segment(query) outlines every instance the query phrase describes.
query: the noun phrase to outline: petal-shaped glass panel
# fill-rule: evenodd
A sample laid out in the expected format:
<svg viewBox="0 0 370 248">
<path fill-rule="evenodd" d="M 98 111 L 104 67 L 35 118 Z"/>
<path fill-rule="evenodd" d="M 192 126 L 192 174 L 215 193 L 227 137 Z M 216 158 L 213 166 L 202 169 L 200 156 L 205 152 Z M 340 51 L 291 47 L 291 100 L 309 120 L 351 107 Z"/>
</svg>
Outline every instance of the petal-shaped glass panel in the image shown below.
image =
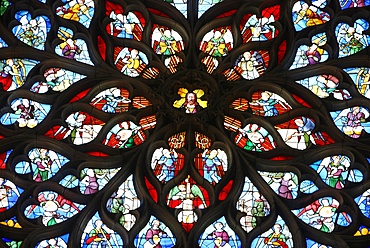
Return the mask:
<svg viewBox="0 0 370 248">
<path fill-rule="evenodd" d="M 98 212 L 89 220 L 83 232 L 81 239 L 81 247 L 85 248 L 92 247 L 123 247 L 123 240 L 119 234 L 107 226 L 100 216 Z"/>
<path fill-rule="evenodd" d="M 68 20 L 75 21 L 76 21 L 88 28 L 94 15 L 94 1 L 92 0 L 84 0 L 80 1 L 70 0 L 63 0 L 61 1 L 65 4 L 56 9 L 56 14 L 61 17 Z"/>
<path fill-rule="evenodd" d="M 65 221 L 71 218 L 80 212 L 85 206 L 76 202 L 74 202 L 55 192 L 51 191 L 43 191 L 38 194 L 37 201 L 39 202 L 38 205 L 32 204 L 27 207 L 24 212 L 25 216 L 30 219 L 35 219 L 41 217 L 42 223 L 45 226 L 52 226 Z"/>
<path fill-rule="evenodd" d="M 46 41 L 47 35 L 51 28 L 50 19 L 46 16 L 37 16 L 33 18 L 30 12 L 24 10 L 18 11 L 15 15 L 16 20 L 20 22 L 20 25 L 13 27 L 13 34 L 21 41 L 26 44 L 39 50 L 43 50 Z"/>
<path fill-rule="evenodd" d="M 168 226 L 153 216 L 151 216 L 148 223 L 138 234 L 135 238 L 134 243 L 135 247 L 163 247 L 170 248 L 175 246 L 176 242 L 176 238 Z"/>
<path fill-rule="evenodd" d="M 203 233 L 200 237 L 198 241 L 199 247 L 204 248 L 212 247 L 217 246 L 215 247 L 230 248 L 236 248 L 241 247 L 241 243 L 239 238 L 236 234 L 227 223 L 225 217 L 221 217 L 221 218 L 217 220 L 211 225 L 206 228 Z"/>
</svg>

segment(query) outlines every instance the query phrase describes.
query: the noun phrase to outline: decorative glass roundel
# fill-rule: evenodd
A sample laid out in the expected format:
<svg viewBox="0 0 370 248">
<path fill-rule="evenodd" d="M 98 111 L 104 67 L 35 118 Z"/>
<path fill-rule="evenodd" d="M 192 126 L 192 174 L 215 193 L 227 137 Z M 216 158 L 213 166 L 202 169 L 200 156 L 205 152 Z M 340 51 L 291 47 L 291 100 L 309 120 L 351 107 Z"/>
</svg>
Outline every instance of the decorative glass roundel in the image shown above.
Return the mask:
<svg viewBox="0 0 370 248">
<path fill-rule="evenodd" d="M 369 246 L 370 222 L 370 59 L 370 0 L 163 0 L 1 0 L 0 5 L 0 247 L 24 248 L 35 247 L 130 247 L 153 248 L 188 247 L 221 248 L 258 247 L 279 248 L 303 247 L 363 248 Z"/>
</svg>

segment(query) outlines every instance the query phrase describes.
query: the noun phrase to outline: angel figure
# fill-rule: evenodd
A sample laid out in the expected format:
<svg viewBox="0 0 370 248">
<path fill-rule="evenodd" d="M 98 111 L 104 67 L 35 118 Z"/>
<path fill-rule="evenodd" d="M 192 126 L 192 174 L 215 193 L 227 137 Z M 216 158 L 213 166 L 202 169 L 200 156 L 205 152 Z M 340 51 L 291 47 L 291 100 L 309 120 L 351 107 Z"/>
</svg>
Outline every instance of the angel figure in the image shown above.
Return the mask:
<svg viewBox="0 0 370 248">
<path fill-rule="evenodd" d="M 109 212 L 119 214 L 120 218 L 119 217 L 119 222 L 126 230 L 130 230 L 136 222 L 136 218 L 135 215 L 131 214 L 130 211 L 134 210 L 140 207 L 141 204 L 133 185 L 132 175 L 126 179 L 126 180 L 110 197 L 107 202 L 106 206 Z"/>
<path fill-rule="evenodd" d="M 114 87 L 105 90 L 96 95 L 91 101 L 91 105 L 95 106 L 96 105 L 100 105 L 102 104 L 101 110 L 108 113 L 124 112 L 128 111 L 128 104 L 131 103 L 131 100 L 125 96 L 123 96 L 120 89 L 116 87 Z"/>
<path fill-rule="evenodd" d="M 330 20 L 330 15 L 327 13 L 321 10 L 326 4 L 326 0 L 320 0 L 312 1 L 312 5 L 307 4 L 306 2 L 301 0 L 302 1 L 297 1 L 293 6 L 292 11 L 293 15 L 293 19 L 294 25 L 296 30 L 299 31 L 307 27 L 318 25 L 322 24 Z"/>
<path fill-rule="evenodd" d="M 245 24 L 241 32 L 241 33 L 244 38 L 244 42 L 255 41 L 265 41 L 270 39 L 275 38 L 275 34 L 276 30 L 275 26 L 270 23 L 275 23 L 275 17 L 271 13 L 270 17 L 263 17 L 259 18 L 255 15 L 250 16 L 246 23 Z"/>
<path fill-rule="evenodd" d="M 158 54 L 164 55 L 168 56 L 173 55 L 183 50 L 184 46 L 183 43 L 182 38 L 179 33 L 171 29 L 169 29 L 162 27 L 157 26 L 154 30 L 152 36 L 152 44 L 154 51 Z"/>
<path fill-rule="evenodd" d="M 38 196 L 39 205 L 32 205 L 26 208 L 26 216 L 32 217 L 37 217 L 42 216 L 42 223 L 46 226 L 51 226 L 62 222 L 79 212 L 80 212 L 79 204 L 76 204 L 60 195 L 49 191 L 47 192 L 41 192 Z"/>
<path fill-rule="evenodd" d="M 289 110 L 292 108 L 291 107 L 284 99 L 278 95 L 269 91 L 262 91 L 259 99 L 251 101 L 249 104 L 250 104 L 253 112 L 257 115 L 261 115 L 266 117 L 279 115 L 278 107 L 279 108 L 283 108 L 284 112 Z M 262 107 L 262 111 L 253 109 L 254 106 L 258 107 Z"/>
<path fill-rule="evenodd" d="M 35 148 L 30 151 L 29 157 L 31 161 L 33 169 L 34 167 L 33 173 L 33 180 L 37 182 L 42 182 L 47 180 L 51 178 L 56 172 L 53 167 L 54 165 L 58 167 L 60 170 L 61 166 L 58 155 L 53 151 L 48 149 L 42 148 Z M 24 171 L 26 171 L 28 166 L 24 166 Z"/>
<path fill-rule="evenodd" d="M 4 212 L 8 209 L 14 205 L 17 199 L 20 195 L 20 191 L 14 183 L 7 179 L 0 177 L 0 213 Z"/>
<path fill-rule="evenodd" d="M 121 49 L 116 58 L 115 63 L 118 69 L 125 75 L 132 77 L 138 77 L 143 70 L 149 62 L 147 56 L 142 52 L 136 49 L 126 48 Z"/>
<path fill-rule="evenodd" d="M 167 205 L 172 208 L 177 208 L 181 209 L 178 215 L 178 221 L 186 224 L 191 223 L 197 222 L 198 217 L 194 211 L 195 206 L 200 209 L 206 208 L 207 206 L 206 200 L 201 189 L 195 184 L 190 182 L 190 176 L 187 177 L 183 183 L 171 189 L 168 195 L 167 200 Z"/>
<path fill-rule="evenodd" d="M 128 12 L 126 15 L 121 13 L 117 14 L 113 11 L 112 11 L 109 16 L 113 21 L 109 23 L 110 34 L 119 38 L 134 39 L 139 41 L 141 40 L 141 36 L 143 29 L 143 27 L 138 17 L 132 12 Z"/>
<path fill-rule="evenodd" d="M 46 41 L 47 35 L 51 28 L 50 20 L 45 16 L 38 16 L 32 19 L 30 13 L 26 11 L 20 11 L 16 13 L 16 18 L 21 24 L 21 25 L 14 27 L 13 30 L 14 35 L 21 41 L 30 46 L 40 50 L 44 49 L 44 45 Z"/>
<path fill-rule="evenodd" d="M 321 175 L 320 173 L 324 168 L 326 172 L 325 180 L 324 181 L 331 187 L 336 189 L 340 189 L 344 188 L 345 180 L 347 179 L 348 171 L 350 166 L 350 162 L 348 157 L 343 155 L 332 155 L 334 156 L 327 157 L 322 160 L 318 168 L 317 167 L 317 172 L 320 176 Z"/>
<path fill-rule="evenodd" d="M 64 0 L 62 1 L 66 4 L 65 5 L 58 8 L 57 9 L 56 14 L 63 18 L 74 21 L 80 22 L 88 27 L 91 21 L 94 10 L 94 1 L 92 0 Z"/>
<path fill-rule="evenodd" d="M 160 182 L 165 183 L 172 179 L 175 175 L 181 168 L 181 164 L 180 159 L 183 159 L 183 155 L 178 153 L 177 153 L 175 149 L 169 149 L 161 147 L 154 152 L 152 157 L 151 166 L 155 175 Z"/>
<path fill-rule="evenodd" d="M 214 150 L 205 149 L 203 153 L 202 152 L 203 168 L 203 177 L 214 186 L 217 183 L 224 177 L 225 173 L 227 170 L 227 157 L 225 152 L 220 149 L 212 149 Z"/>
<path fill-rule="evenodd" d="M 365 34 L 369 26 L 369 23 L 363 19 L 359 19 L 355 21 L 353 27 L 346 23 L 341 23 L 337 26 L 336 30 L 337 40 L 339 44 L 339 57 L 348 56 L 357 53 L 362 50 L 369 45 L 369 36 Z"/>
<path fill-rule="evenodd" d="M 39 122 L 41 122 L 47 115 L 50 110 L 50 105 L 46 104 L 42 104 L 35 101 L 24 98 L 18 98 L 13 101 L 10 106 L 15 113 L 6 113 L 1 117 L 0 122 L 4 125 L 9 125 L 18 122 L 18 126 L 22 128 L 24 127 L 33 128 L 37 126 Z"/>
<path fill-rule="evenodd" d="M 135 137 L 137 137 L 141 142 L 145 142 L 145 137 L 141 130 L 142 127 L 137 125 L 134 123 L 130 121 L 126 121 L 121 123 L 114 126 L 108 133 L 103 143 L 108 146 L 109 146 L 113 148 L 120 148 L 118 149 L 134 147 L 135 143 Z"/>
<path fill-rule="evenodd" d="M 7 59 L 4 61 L 0 62 L 0 85 L 1 83 L 3 89 L 7 91 L 15 90 L 16 89 L 22 86 L 26 80 L 27 72 L 28 72 L 25 65 L 24 61 L 19 59 Z"/>
<path fill-rule="evenodd" d="M 342 131 L 347 135 L 350 137 L 355 138 L 359 138 L 364 130 L 366 132 L 365 128 L 362 123 L 366 122 L 365 121 L 369 116 L 369 111 L 366 109 L 362 107 L 358 106 L 353 106 L 355 107 L 348 108 L 343 110 L 338 114 L 334 120 L 334 122 L 338 127 L 342 125 Z M 338 121 L 341 120 L 342 124 L 337 124 L 336 122 Z"/>
<path fill-rule="evenodd" d="M 101 129 L 103 124 L 94 124 L 90 118 L 83 112 L 74 112 L 67 117 L 65 121 L 68 127 L 60 126 L 58 130 L 54 133 L 54 137 L 55 137 L 61 134 L 63 139 L 64 139 L 70 136 L 73 143 L 77 145 L 85 144 L 91 141 L 96 138 Z"/>
</svg>

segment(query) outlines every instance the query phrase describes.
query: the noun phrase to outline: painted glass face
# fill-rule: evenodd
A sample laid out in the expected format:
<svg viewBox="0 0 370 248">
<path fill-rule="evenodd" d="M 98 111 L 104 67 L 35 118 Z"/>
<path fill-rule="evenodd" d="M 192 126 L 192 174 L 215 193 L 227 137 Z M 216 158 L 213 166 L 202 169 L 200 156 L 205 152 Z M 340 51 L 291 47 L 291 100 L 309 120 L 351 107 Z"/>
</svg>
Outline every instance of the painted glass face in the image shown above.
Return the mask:
<svg viewBox="0 0 370 248">
<path fill-rule="evenodd" d="M 368 171 L 370 167 L 370 92 L 369 33 L 370 0 L 288 0 L 284 1 L 214 0 L 160 0 L 156 1 L 108 0 L 2 0 L 0 7 L 0 247 L 142 247 L 146 248 L 195 247 L 217 248 L 256 247 L 322 247 L 367 247 L 370 230 L 370 195 Z"/>
</svg>

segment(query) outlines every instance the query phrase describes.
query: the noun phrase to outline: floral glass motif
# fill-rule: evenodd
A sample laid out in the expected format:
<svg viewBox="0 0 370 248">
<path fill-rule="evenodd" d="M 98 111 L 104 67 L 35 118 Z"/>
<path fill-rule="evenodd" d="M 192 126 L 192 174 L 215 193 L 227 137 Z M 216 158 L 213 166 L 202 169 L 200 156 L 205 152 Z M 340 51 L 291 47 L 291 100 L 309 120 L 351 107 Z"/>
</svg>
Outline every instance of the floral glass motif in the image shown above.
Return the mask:
<svg viewBox="0 0 370 248">
<path fill-rule="evenodd" d="M 369 0 L 288 0 L 284 1 L 186 0 L 146 1 L 120 0 L 2 0 L 0 7 L 0 247 L 142 247 L 146 248 L 171 247 L 308 247 L 367 247 L 370 233 L 369 144 L 370 75 L 369 50 Z"/>
</svg>

